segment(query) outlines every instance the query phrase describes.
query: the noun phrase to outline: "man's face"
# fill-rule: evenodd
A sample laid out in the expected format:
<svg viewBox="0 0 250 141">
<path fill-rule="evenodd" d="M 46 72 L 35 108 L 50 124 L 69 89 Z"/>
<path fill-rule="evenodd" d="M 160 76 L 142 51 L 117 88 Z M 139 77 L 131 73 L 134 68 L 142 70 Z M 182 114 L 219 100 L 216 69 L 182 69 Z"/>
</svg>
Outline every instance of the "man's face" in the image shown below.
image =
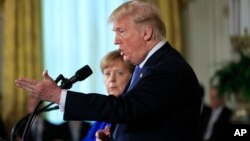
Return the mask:
<svg viewBox="0 0 250 141">
<path fill-rule="evenodd" d="M 126 16 L 118 20 L 113 23 L 113 30 L 115 33 L 115 42 L 114 40 L 115 45 L 118 45 L 119 47 L 120 52 L 123 57 L 124 60 L 136 65 L 142 62 L 142 61 L 145 57 L 147 55 L 148 51 L 147 47 L 146 42 L 144 39 L 144 31 L 142 31 L 142 28 L 138 29 L 138 28 L 135 24 L 132 19 L 129 15 Z"/>
<path fill-rule="evenodd" d="M 210 105 L 212 109 L 213 107 L 213 109 L 218 107 L 219 106 L 223 103 L 223 98 L 221 97 L 219 97 L 218 92 L 219 91 L 215 88 L 211 88 L 210 93 L 210 97 L 209 95 L 210 101 Z"/>
</svg>

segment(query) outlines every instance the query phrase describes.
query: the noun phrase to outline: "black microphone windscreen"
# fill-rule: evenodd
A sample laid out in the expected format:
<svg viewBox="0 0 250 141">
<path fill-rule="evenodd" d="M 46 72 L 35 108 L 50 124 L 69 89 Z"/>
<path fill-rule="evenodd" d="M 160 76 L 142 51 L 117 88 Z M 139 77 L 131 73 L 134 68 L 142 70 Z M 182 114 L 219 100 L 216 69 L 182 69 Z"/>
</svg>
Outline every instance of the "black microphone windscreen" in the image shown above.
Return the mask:
<svg viewBox="0 0 250 141">
<path fill-rule="evenodd" d="M 88 65 L 86 65 L 80 69 L 76 71 L 75 75 L 73 76 L 69 79 L 64 79 L 61 83 L 60 87 L 64 89 L 68 89 L 72 87 L 72 83 L 73 84 L 78 81 L 81 81 L 85 79 L 91 75 L 92 73 L 92 71 Z"/>
<path fill-rule="evenodd" d="M 93 73 L 91 69 L 88 65 L 85 65 L 85 66 L 78 70 L 75 75 L 77 77 L 77 81 L 81 81 L 85 79 Z"/>
</svg>

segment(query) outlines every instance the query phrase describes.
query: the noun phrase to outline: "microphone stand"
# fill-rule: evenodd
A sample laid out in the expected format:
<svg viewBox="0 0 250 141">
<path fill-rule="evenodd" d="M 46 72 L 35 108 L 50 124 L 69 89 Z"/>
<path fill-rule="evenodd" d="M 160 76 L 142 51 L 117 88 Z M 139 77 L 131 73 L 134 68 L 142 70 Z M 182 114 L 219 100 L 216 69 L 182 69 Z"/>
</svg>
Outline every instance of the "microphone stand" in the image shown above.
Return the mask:
<svg viewBox="0 0 250 141">
<path fill-rule="evenodd" d="M 17 134 L 18 134 L 21 129 L 22 131 L 22 127 L 24 127 L 24 124 L 28 124 L 27 123 L 28 118 L 31 116 L 31 113 L 28 114 L 22 118 L 22 119 L 18 121 L 16 125 L 12 128 L 11 133 L 11 137 L 10 141 L 15 141 L 15 138 Z M 43 108 L 38 111 L 37 114 L 39 114 L 43 112 L 46 112 L 59 109 L 59 106 L 55 106 L 50 108 L 48 107 L 50 106 L 54 103 L 51 103 L 49 104 Z M 21 134 L 23 134 L 22 132 Z"/>
<path fill-rule="evenodd" d="M 42 108 L 39 108 L 43 105 L 44 101 L 42 99 L 37 105 L 33 111 L 34 112 L 30 113 L 24 117 L 19 121 L 17 123 L 12 129 L 11 134 L 11 141 L 15 141 L 15 134 L 16 134 L 18 130 L 20 130 L 21 125 L 23 125 L 27 120 L 26 124 L 22 137 L 22 141 L 28 141 L 28 137 L 31 126 L 38 115 L 42 112 L 50 111 L 52 110 L 59 109 L 59 106 L 54 106 L 56 107 L 48 108 L 55 103 L 51 103 L 47 105 Z M 56 79 L 55 81 L 57 84 L 60 80 L 61 81 L 61 85 L 59 87 L 63 89 L 70 89 L 72 87 L 72 83 L 70 86 L 68 83 L 69 79 L 65 78 L 64 77 L 61 73 Z M 66 84 L 68 85 L 65 85 Z"/>
</svg>

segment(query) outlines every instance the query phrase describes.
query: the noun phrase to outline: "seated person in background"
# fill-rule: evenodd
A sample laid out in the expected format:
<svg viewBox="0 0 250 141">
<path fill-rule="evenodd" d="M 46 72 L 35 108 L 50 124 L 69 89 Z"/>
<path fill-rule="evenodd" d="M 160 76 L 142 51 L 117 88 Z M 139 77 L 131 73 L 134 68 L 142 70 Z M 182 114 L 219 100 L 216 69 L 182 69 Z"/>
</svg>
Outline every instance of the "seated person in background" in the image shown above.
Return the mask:
<svg viewBox="0 0 250 141">
<path fill-rule="evenodd" d="M 134 66 L 124 61 L 123 58 L 118 50 L 116 50 L 109 53 L 102 59 L 100 67 L 103 75 L 103 79 L 105 84 L 106 89 L 109 95 L 113 95 L 117 97 L 121 95 L 125 87 L 130 79 L 134 69 Z M 110 128 L 110 124 L 105 122 L 97 121 L 92 125 L 92 126 L 87 135 L 82 141 L 95 141 L 96 139 L 95 134 L 97 130 L 106 128 L 105 127 L 105 126 L 109 126 Z"/>
<path fill-rule="evenodd" d="M 29 133 L 27 137 L 28 141 L 53 141 L 55 137 L 54 136 L 57 131 L 56 126 L 53 124 L 49 122 L 43 117 L 42 113 L 39 115 L 38 115 L 32 124 L 30 128 L 30 129 Z M 28 119 L 27 117 L 22 117 L 24 118 L 19 121 L 20 123 L 16 130 L 18 130 L 14 134 L 15 141 L 22 141 L 23 133 L 25 129 L 26 124 Z M 26 102 L 26 108 L 27 114 L 32 113 L 34 109 L 37 105 L 39 101 L 34 95 L 29 95 Z"/>
<path fill-rule="evenodd" d="M 6 139 L 7 137 L 6 129 L 3 121 L 1 117 L 0 118 L 0 141 Z"/>
<path fill-rule="evenodd" d="M 90 128 L 90 123 L 81 121 L 67 121 L 59 125 L 58 126 L 58 132 L 56 133 L 60 133 L 57 136 L 57 140 L 68 141 L 81 141 L 81 139 L 85 137 L 87 133 Z"/>
<path fill-rule="evenodd" d="M 214 86 L 210 88 L 209 98 L 210 102 L 210 104 L 208 106 L 204 105 L 204 106 L 201 113 L 201 121 L 200 126 L 201 124 L 200 135 L 200 141 L 227 141 L 229 140 L 228 136 L 229 132 L 230 121 L 231 119 L 232 111 L 225 106 L 224 103 L 224 97 L 219 95 L 218 88 L 215 86 Z"/>
</svg>

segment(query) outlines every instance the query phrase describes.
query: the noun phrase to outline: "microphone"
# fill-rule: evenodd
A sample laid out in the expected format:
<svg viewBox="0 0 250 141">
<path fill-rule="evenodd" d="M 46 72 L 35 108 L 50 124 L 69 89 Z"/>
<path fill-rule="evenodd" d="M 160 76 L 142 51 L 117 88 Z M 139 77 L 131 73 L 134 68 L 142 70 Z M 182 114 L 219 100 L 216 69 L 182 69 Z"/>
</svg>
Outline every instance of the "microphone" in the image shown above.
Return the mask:
<svg viewBox="0 0 250 141">
<path fill-rule="evenodd" d="M 73 84 L 78 81 L 81 81 L 85 79 L 93 73 L 91 69 L 88 65 L 85 65 L 85 66 L 76 71 L 75 75 L 70 78 L 71 79 L 65 79 L 65 77 L 63 81 L 62 81 L 60 86 L 58 86 L 64 89 L 68 89 L 72 87 L 72 83 Z"/>
<path fill-rule="evenodd" d="M 59 87 L 63 89 L 70 89 L 72 86 L 72 84 L 78 81 L 81 81 L 85 79 L 93 73 L 89 66 L 87 65 L 86 65 L 80 69 L 76 71 L 75 75 L 70 78 L 71 79 L 64 78 L 64 77 L 61 73 L 55 81 L 57 84 L 61 79 L 61 85 Z M 23 135 L 22 140 L 25 141 L 27 140 L 30 128 L 34 120 L 38 114 L 45 111 L 49 111 L 58 109 L 60 107 L 56 106 L 51 108 L 48 108 L 49 106 L 53 104 L 53 103 L 48 104 L 48 105 L 43 108 L 40 109 L 40 107 L 43 103 L 43 101 L 40 101 L 36 107 L 30 115 L 26 117 L 28 118 L 26 124 Z M 13 139 L 12 141 L 14 141 Z"/>
</svg>

